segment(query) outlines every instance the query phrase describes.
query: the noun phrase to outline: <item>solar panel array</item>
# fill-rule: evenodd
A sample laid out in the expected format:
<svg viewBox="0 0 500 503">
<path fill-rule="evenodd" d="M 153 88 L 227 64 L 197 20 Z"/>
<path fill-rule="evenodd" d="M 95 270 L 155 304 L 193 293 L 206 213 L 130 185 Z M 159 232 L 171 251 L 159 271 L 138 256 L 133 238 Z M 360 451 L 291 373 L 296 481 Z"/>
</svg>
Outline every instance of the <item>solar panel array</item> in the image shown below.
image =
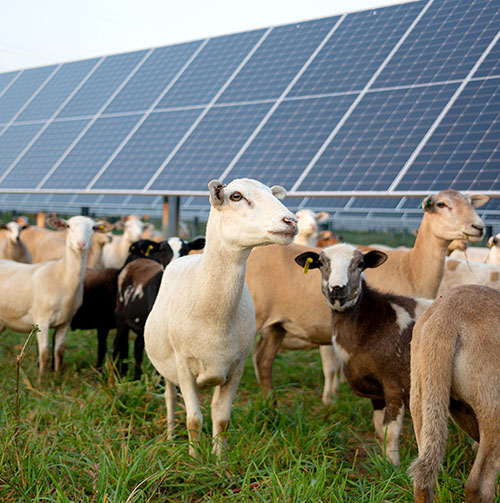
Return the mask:
<svg viewBox="0 0 500 503">
<path fill-rule="evenodd" d="M 423 0 L 383 8 L 164 47 L 9 73 L 0 75 L 0 209 L 51 209 L 70 212 L 85 206 L 96 212 L 161 211 L 162 195 L 183 195 L 183 211 L 204 211 L 207 198 L 189 197 L 206 194 L 209 179 L 257 178 L 267 184 L 283 184 L 296 199 L 287 199 L 290 207 L 330 208 L 337 217 L 359 216 L 378 219 L 384 216 L 412 216 L 419 203 L 409 197 L 449 188 L 500 196 L 500 11 L 497 0 Z M 500 224 L 500 208 L 495 200 L 484 207 L 487 218 Z"/>
</svg>

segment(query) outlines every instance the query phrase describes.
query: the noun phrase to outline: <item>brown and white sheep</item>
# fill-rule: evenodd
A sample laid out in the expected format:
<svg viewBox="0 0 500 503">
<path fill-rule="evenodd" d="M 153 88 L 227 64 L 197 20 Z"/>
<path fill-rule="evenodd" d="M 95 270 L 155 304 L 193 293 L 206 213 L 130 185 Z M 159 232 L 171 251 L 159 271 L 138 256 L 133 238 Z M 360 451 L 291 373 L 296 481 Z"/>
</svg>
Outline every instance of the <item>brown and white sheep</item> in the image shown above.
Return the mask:
<svg viewBox="0 0 500 503">
<path fill-rule="evenodd" d="M 411 375 L 410 406 L 418 447 L 419 454 L 411 469 L 414 479 L 414 494 L 416 503 L 432 503 L 437 473 L 445 453 L 449 414 L 458 425 L 480 445 L 465 487 L 465 502 L 470 503 L 492 503 L 495 499 L 495 482 L 500 469 L 500 330 L 500 292 L 479 285 L 467 285 L 453 289 L 435 301 L 415 324 L 411 346 Z"/>
<path fill-rule="evenodd" d="M 308 246 L 316 246 L 316 243 L 318 235 L 318 226 L 317 224 L 325 220 L 329 217 L 329 213 L 325 212 L 315 212 L 309 209 L 303 209 L 296 212 L 295 215 L 298 221 L 299 231 L 294 241 L 295 243 Z"/>
<path fill-rule="evenodd" d="M 404 410 L 409 398 L 410 374 L 410 342 L 415 321 L 433 301 L 426 299 L 417 299 L 381 292 L 368 286 L 364 278 L 363 271 L 381 266 L 388 257 L 384 252 L 375 250 L 363 254 L 358 248 L 347 244 L 340 244 L 323 249 L 320 254 L 313 252 L 305 252 L 296 257 L 297 264 L 314 269 L 319 268 L 321 273 L 321 290 L 331 311 L 331 325 L 333 345 L 337 354 L 342 359 L 344 375 L 356 394 L 370 399 L 374 410 L 373 421 L 377 435 L 385 447 L 388 456 L 395 465 L 399 465 L 399 438 L 403 424 Z"/>
</svg>

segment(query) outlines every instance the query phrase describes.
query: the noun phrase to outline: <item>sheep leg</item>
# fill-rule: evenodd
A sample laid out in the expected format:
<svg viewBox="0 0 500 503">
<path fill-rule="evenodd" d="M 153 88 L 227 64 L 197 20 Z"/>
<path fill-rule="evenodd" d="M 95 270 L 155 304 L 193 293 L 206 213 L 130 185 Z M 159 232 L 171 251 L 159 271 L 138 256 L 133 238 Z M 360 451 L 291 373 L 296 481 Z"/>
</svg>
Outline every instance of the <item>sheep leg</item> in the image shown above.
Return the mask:
<svg viewBox="0 0 500 503">
<path fill-rule="evenodd" d="M 48 368 L 50 356 L 49 323 L 37 323 L 38 329 L 37 334 L 36 332 L 37 339 L 39 358 L 39 372 L 37 381 L 39 386 L 41 385 L 42 376 L 46 369 Z"/>
<path fill-rule="evenodd" d="M 339 385 L 339 377 L 338 377 L 340 366 L 339 361 L 335 352 L 333 345 L 323 345 L 319 347 L 324 377 L 324 387 L 322 397 L 322 402 L 326 405 L 333 403 L 333 397 L 337 394 Z"/>
<path fill-rule="evenodd" d="M 139 380 L 141 376 L 142 372 L 142 364 L 144 349 L 144 332 L 140 330 L 137 334 L 134 345 L 134 354 L 135 362 L 134 379 Z"/>
<path fill-rule="evenodd" d="M 189 454 L 196 458 L 196 448 L 199 444 L 200 434 L 203 422 L 203 418 L 201 413 L 198 394 L 198 390 L 195 379 L 187 366 L 183 362 L 177 361 L 177 373 L 179 385 L 186 409 L 186 417 L 189 442 Z"/>
<path fill-rule="evenodd" d="M 385 453 L 395 466 L 399 466 L 400 462 L 399 449 L 399 438 L 403 427 L 404 411 L 404 404 L 401 399 L 393 402 L 388 402 L 384 415 L 383 425 L 385 430 Z"/>
<path fill-rule="evenodd" d="M 273 384 L 272 369 L 276 354 L 285 336 L 285 330 L 279 325 L 275 324 L 266 328 L 262 331 L 261 337 L 254 348 L 252 357 L 255 371 L 259 384 L 264 396 L 268 396 L 273 389 Z"/>
<path fill-rule="evenodd" d="M 109 330 L 101 327 L 97 329 L 98 340 L 98 344 L 97 369 L 101 369 L 104 362 L 107 350 L 107 338 Z"/>
<path fill-rule="evenodd" d="M 64 355 L 66 336 L 69 328 L 69 324 L 67 324 L 56 328 L 54 336 L 54 354 L 55 372 L 62 372 L 63 353 Z"/>
<path fill-rule="evenodd" d="M 116 327 L 117 327 L 113 351 L 113 360 L 117 366 L 119 372 L 122 376 L 127 374 L 128 368 L 127 359 L 128 361 L 128 342 L 129 328 L 124 319 L 120 316 L 116 316 Z"/>
<path fill-rule="evenodd" d="M 212 452 L 220 458 L 226 452 L 227 446 L 226 432 L 229 426 L 232 404 L 243 372 L 244 365 L 244 361 L 241 361 L 225 383 L 216 387 L 213 395 L 211 404 L 212 426 L 213 447 Z"/>
<path fill-rule="evenodd" d="M 495 499 L 495 484 L 497 476 L 500 470 L 500 451 L 499 432 L 497 431 L 490 435 L 485 434 L 481 440 L 477 454 L 471 471 L 465 485 L 465 499 L 466 503 L 492 503 Z M 496 417 L 491 420 L 498 421 Z"/>
<path fill-rule="evenodd" d="M 177 392 L 175 384 L 165 379 L 165 391 L 164 395 L 167 412 L 167 436 L 168 440 L 173 440 L 173 436 L 175 425 L 175 409 L 177 396 Z"/>
<path fill-rule="evenodd" d="M 386 401 L 382 400 L 371 400 L 374 408 L 373 419 L 373 423 L 376 433 L 384 448 L 384 454 L 388 456 L 391 461 L 394 465 L 399 466 L 400 462 L 399 451 L 399 438 L 402 429 L 404 414 L 404 403 L 400 400 L 387 401 L 387 406 L 384 407 Z"/>
</svg>

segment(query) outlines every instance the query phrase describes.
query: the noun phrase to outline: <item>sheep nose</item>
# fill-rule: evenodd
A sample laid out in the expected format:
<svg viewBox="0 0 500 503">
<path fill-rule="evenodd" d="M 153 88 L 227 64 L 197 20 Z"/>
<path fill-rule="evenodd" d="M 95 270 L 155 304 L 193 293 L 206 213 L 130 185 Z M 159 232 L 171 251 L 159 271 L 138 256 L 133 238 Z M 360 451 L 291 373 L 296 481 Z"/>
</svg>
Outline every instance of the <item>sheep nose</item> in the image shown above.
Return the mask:
<svg viewBox="0 0 500 503">
<path fill-rule="evenodd" d="M 484 231 L 484 225 L 480 224 L 473 224 L 472 227 L 480 232 L 480 235 L 482 235 Z"/>
<path fill-rule="evenodd" d="M 297 233 L 298 229 L 297 223 L 297 219 L 294 217 L 284 217 L 282 220 L 283 222 L 289 226 Z"/>
</svg>

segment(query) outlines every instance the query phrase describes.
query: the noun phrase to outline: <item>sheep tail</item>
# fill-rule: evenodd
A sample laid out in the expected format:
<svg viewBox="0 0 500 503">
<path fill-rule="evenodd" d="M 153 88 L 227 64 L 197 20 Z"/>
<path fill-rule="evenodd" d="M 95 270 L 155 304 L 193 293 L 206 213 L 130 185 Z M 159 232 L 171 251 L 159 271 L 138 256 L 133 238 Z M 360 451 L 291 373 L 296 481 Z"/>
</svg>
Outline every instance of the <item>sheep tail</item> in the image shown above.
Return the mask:
<svg viewBox="0 0 500 503">
<path fill-rule="evenodd" d="M 420 427 L 415 424 L 419 450 L 419 457 L 410 465 L 409 473 L 413 476 L 415 488 L 423 490 L 434 487 L 436 477 L 445 453 L 448 430 L 448 414 L 450 402 L 450 392 L 452 380 L 453 360 L 458 336 L 456 328 L 452 322 L 437 317 L 433 318 L 431 313 L 422 323 L 416 323 L 413 335 L 411 361 L 411 381 L 410 406 L 414 423 L 419 423 Z"/>
</svg>

